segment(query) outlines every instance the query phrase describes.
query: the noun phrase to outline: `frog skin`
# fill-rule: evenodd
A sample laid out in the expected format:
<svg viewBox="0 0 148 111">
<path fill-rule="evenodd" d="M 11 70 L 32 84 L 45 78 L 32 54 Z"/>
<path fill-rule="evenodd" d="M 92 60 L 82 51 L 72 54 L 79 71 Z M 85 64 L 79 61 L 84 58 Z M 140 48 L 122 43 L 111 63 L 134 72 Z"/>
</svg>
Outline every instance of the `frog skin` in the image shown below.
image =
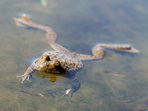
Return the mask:
<svg viewBox="0 0 148 111">
<path fill-rule="evenodd" d="M 17 76 L 18 78 L 22 78 L 22 83 L 26 80 L 30 80 L 31 75 L 34 71 L 38 71 L 56 74 L 61 74 L 72 81 L 72 87 L 67 89 L 66 90 L 64 95 L 68 95 L 72 96 L 74 92 L 75 92 L 80 88 L 80 84 L 75 74 L 79 69 L 83 67 L 83 61 L 94 60 L 99 60 L 103 58 L 104 54 L 104 48 L 109 49 L 126 52 L 131 53 L 139 53 L 139 51 L 132 46 L 127 44 L 128 45 L 122 44 L 117 45 L 115 44 L 96 44 L 92 49 L 92 55 L 79 54 L 79 53 L 69 51 L 69 50 L 57 43 L 56 42 L 57 34 L 49 27 L 43 25 L 37 24 L 30 19 L 26 14 L 24 14 L 20 17 L 16 18 L 14 18 L 14 20 L 17 26 L 27 28 L 31 28 L 40 30 L 45 32 L 46 34 L 46 38 L 48 42 L 48 44 L 55 50 L 51 51 L 48 51 L 42 54 L 42 55 L 39 59 L 35 61 L 28 67 L 26 71 L 23 75 Z"/>
</svg>

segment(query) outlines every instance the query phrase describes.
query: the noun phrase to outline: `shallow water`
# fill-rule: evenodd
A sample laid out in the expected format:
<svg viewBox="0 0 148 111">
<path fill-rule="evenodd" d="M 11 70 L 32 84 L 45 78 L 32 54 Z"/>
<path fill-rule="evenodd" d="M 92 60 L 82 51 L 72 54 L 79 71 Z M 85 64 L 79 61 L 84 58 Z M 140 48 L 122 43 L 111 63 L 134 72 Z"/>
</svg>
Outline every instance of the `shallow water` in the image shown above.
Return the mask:
<svg viewBox="0 0 148 111">
<path fill-rule="evenodd" d="M 47 0 L 46 6 L 41 4 L 40 0 L 0 0 L 0 63 L 0 111 L 75 111 L 142 111 L 148 111 L 148 67 L 147 69 L 148 61 L 148 50 L 146 49 L 148 40 L 148 15 L 147 0 L 140 1 L 136 0 L 93 0 L 94 1 L 86 0 Z M 128 43 L 133 45 L 142 52 L 138 53 L 140 54 L 134 55 L 115 53 L 111 51 L 107 51 L 104 59 L 100 61 L 96 61 L 84 62 L 84 67 L 75 75 L 78 77 L 82 87 L 74 94 L 72 98 L 68 97 L 63 97 L 64 89 L 71 86 L 71 81 L 68 80 L 62 77 L 57 78 L 56 82 L 52 83 L 47 78 L 43 79 L 38 74 L 34 73 L 32 82 L 21 84 L 19 79 L 15 77 L 24 73 L 26 69 L 32 62 L 36 58 L 40 56 L 43 52 L 51 49 L 48 45 L 43 32 L 23 29 L 16 26 L 13 20 L 13 18 L 23 13 L 28 13 L 34 22 L 50 26 L 57 32 L 59 37 L 57 42 L 69 49 L 80 53 L 91 54 L 91 48 L 97 43 Z M 45 96 L 34 96 L 34 94 L 41 94 Z"/>
</svg>

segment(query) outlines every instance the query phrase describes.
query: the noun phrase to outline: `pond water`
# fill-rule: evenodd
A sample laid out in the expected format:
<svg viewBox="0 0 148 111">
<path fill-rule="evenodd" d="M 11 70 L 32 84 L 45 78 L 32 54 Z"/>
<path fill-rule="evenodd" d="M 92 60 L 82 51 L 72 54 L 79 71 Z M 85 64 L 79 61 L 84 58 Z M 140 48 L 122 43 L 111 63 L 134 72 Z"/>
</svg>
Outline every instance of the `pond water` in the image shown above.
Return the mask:
<svg viewBox="0 0 148 111">
<path fill-rule="evenodd" d="M 1 0 L 0 3 L 0 78 L 0 111 L 148 111 L 148 67 L 147 69 L 148 61 L 148 50 L 146 49 L 148 41 L 148 14 L 147 1 L 145 0 L 141 1 L 137 0 L 86 0 L 41 0 Z M 78 53 L 91 54 L 91 48 L 97 43 L 127 43 L 131 44 L 141 51 L 139 54 L 133 55 L 116 53 L 108 50 L 104 59 L 100 61 L 94 61 L 84 62 L 84 67 L 76 74 L 81 84 L 81 88 L 74 94 L 72 98 L 63 96 L 65 88 L 70 87 L 72 82 L 62 77 L 57 77 L 56 82 L 50 82 L 48 77 L 44 79 L 34 72 L 32 82 L 26 82 L 22 85 L 20 80 L 15 77 L 24 73 L 27 67 L 31 64 L 33 60 L 40 56 L 44 52 L 48 50 L 53 50 L 48 45 L 47 41 L 43 32 L 32 30 L 27 30 L 16 26 L 12 18 L 24 13 L 25 13 L 29 15 L 34 22 L 52 27 L 58 34 L 58 38 L 57 42 L 67 48 Z"/>
</svg>

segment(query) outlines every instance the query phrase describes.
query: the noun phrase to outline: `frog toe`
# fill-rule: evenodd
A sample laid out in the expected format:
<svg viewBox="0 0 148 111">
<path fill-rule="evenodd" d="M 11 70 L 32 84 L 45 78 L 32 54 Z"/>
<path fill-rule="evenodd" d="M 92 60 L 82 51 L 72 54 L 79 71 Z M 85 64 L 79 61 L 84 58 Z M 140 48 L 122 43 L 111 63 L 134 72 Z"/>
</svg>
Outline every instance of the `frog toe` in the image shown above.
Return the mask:
<svg viewBox="0 0 148 111">
<path fill-rule="evenodd" d="M 31 75 L 19 75 L 21 76 L 17 76 L 17 78 L 22 78 L 21 84 L 22 82 L 23 84 L 25 80 L 26 80 L 30 82 L 32 77 Z"/>
</svg>

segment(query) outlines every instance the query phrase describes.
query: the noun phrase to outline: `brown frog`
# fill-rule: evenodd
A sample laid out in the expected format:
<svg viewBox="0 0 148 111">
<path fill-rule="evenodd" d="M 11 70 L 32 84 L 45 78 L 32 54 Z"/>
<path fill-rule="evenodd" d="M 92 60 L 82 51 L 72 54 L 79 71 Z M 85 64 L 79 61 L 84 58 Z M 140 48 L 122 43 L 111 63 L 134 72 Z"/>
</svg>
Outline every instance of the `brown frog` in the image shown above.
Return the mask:
<svg viewBox="0 0 148 111">
<path fill-rule="evenodd" d="M 99 44 L 95 45 L 92 49 L 92 54 L 94 55 L 77 54 L 79 53 L 72 52 L 65 48 L 59 44 L 55 42 L 57 37 L 57 34 L 49 27 L 34 23 L 26 14 L 23 14 L 22 16 L 18 18 L 14 18 L 14 22 L 15 21 L 17 26 L 28 28 L 38 29 L 44 31 L 46 34 L 46 38 L 48 42 L 48 44 L 55 50 L 53 51 L 48 51 L 44 53 L 43 54 L 39 59 L 35 61 L 29 66 L 24 74 L 20 76 L 17 77 L 22 78 L 22 83 L 26 80 L 30 80 L 31 75 L 34 71 L 38 71 L 56 74 L 62 74 L 69 79 L 73 80 L 72 81 L 72 87 L 67 89 L 66 88 L 65 95 L 70 95 L 71 97 L 73 93 L 79 89 L 80 85 L 79 81 L 78 80 L 75 75 L 76 71 L 81 68 L 83 67 L 82 61 L 93 60 L 98 60 L 103 58 L 104 54 L 104 48 L 116 50 L 131 53 L 138 53 L 139 51 L 130 45 L 126 45 L 118 44 L 120 45 L 112 44 Z"/>
</svg>

